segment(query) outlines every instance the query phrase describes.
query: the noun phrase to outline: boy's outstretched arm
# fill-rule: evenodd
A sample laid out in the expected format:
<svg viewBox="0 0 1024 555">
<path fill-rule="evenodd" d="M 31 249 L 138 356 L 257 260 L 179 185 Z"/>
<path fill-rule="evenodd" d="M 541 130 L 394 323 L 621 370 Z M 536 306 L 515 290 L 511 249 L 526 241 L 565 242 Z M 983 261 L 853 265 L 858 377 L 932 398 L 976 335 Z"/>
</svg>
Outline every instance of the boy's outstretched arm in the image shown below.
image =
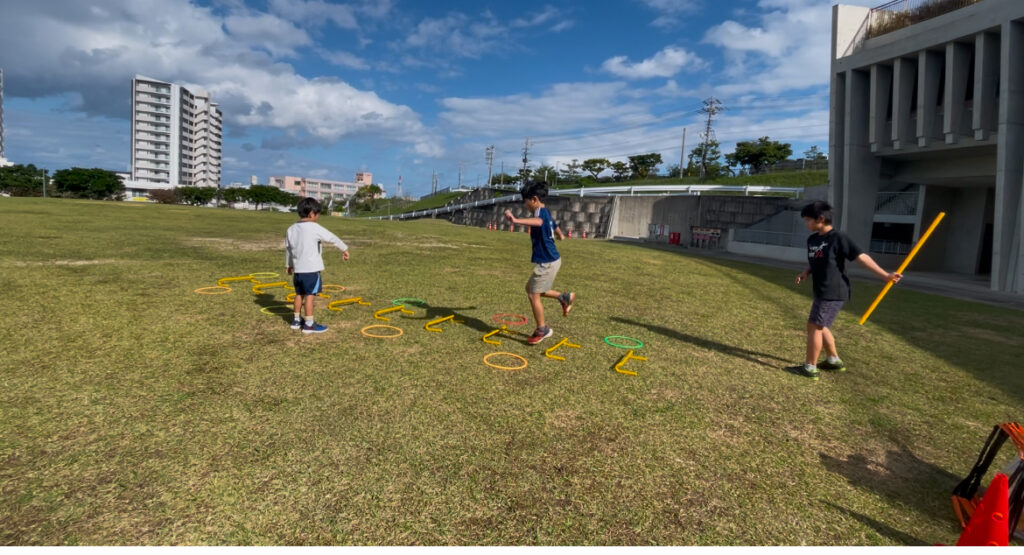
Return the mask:
<svg viewBox="0 0 1024 555">
<path fill-rule="evenodd" d="M 319 236 L 319 240 L 328 242 L 332 244 L 342 251 L 342 260 L 348 260 L 349 258 L 348 246 L 339 238 L 334 234 L 325 228 L 321 226 Z"/>
<path fill-rule="evenodd" d="M 811 273 L 811 269 L 812 268 L 808 267 L 796 277 L 796 283 L 799 284 L 807 278 Z"/>
<path fill-rule="evenodd" d="M 510 210 L 505 210 L 505 218 L 510 222 L 517 225 L 524 225 L 532 227 L 538 227 L 544 224 L 540 217 L 526 218 L 515 218 Z"/>
<path fill-rule="evenodd" d="M 860 263 L 881 278 L 886 281 L 898 282 L 902 278 L 902 274 L 885 272 L 867 253 L 862 253 L 855 259 Z"/>
</svg>

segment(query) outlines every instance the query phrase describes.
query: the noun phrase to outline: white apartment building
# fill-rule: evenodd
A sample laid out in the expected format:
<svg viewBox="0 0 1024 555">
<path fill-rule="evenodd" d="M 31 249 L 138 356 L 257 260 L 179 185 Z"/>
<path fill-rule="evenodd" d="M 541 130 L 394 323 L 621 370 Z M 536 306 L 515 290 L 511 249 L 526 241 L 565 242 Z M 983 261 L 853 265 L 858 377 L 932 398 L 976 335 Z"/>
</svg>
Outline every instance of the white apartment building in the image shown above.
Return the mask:
<svg viewBox="0 0 1024 555">
<path fill-rule="evenodd" d="M 836 224 L 888 265 L 900 260 L 940 210 L 948 215 L 911 265 L 913 269 L 971 276 L 987 282 L 993 291 L 1024 294 L 1024 62 L 1024 0 L 899 0 L 872 9 L 841 5 L 833 7 L 829 199 L 836 208 Z"/>
<path fill-rule="evenodd" d="M 137 183 L 143 188 L 169 188 L 181 186 L 220 187 L 221 178 L 222 114 L 208 93 L 200 90 L 193 91 L 179 85 L 137 75 L 132 81 L 132 106 L 131 129 L 132 140 L 130 181 Z"/>
</svg>

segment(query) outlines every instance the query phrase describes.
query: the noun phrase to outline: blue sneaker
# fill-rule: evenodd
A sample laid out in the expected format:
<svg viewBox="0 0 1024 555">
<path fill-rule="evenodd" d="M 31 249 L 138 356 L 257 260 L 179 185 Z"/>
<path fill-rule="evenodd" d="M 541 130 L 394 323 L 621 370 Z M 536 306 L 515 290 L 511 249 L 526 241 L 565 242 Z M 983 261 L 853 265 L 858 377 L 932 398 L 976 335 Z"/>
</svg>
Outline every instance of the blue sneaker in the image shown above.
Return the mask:
<svg viewBox="0 0 1024 555">
<path fill-rule="evenodd" d="M 322 333 L 327 331 L 328 327 L 324 325 L 320 324 L 314 322 L 312 325 L 303 324 L 302 329 L 302 333 L 305 334 Z"/>
<path fill-rule="evenodd" d="M 298 330 L 303 327 L 303 322 L 301 318 L 294 318 L 291 323 L 290 328 L 294 330 Z"/>
</svg>

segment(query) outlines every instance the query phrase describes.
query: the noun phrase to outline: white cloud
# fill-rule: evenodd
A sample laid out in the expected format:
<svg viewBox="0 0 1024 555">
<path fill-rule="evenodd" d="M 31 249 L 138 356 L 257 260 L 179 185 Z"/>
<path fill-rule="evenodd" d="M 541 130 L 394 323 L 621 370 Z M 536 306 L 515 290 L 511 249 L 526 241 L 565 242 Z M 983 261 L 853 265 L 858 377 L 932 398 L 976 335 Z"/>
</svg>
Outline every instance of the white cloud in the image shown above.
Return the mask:
<svg viewBox="0 0 1024 555">
<path fill-rule="evenodd" d="M 474 17 L 457 11 L 441 17 L 422 19 L 397 47 L 406 49 L 413 48 L 444 55 L 453 55 L 458 58 L 478 59 L 486 53 L 520 48 L 517 42 L 522 37 L 525 30 L 546 27 L 553 32 L 560 32 L 572 27 L 575 23 L 566 17 L 560 9 L 547 5 L 540 11 L 515 18 L 510 21 L 500 21 L 488 10 Z M 445 65 L 444 56 L 436 56 L 427 65 Z"/>
<path fill-rule="evenodd" d="M 102 10 L 71 0 L 60 2 L 17 3 L 5 7 L 5 15 L 0 20 L 0 67 L 4 68 L 8 95 L 35 98 L 70 93 L 81 94 L 80 111 L 126 119 L 131 109 L 127 83 L 135 72 L 208 90 L 220 104 L 230 128 L 255 126 L 294 131 L 326 145 L 356 135 L 362 140 L 386 140 L 409 144 L 418 154 L 430 156 L 441 152 L 440 142 L 411 108 L 386 101 L 373 92 L 360 90 L 340 80 L 306 77 L 296 74 L 292 66 L 278 62 L 274 56 L 253 49 L 247 42 L 240 43 L 224 30 L 226 20 L 185 0 L 112 0 Z M 232 21 L 233 28 L 243 33 L 274 21 L 251 18 Z"/>
<path fill-rule="evenodd" d="M 694 10 L 697 5 L 697 0 L 641 0 L 639 1 L 659 15 L 650 24 L 656 27 L 667 28 L 677 26 L 680 22 L 680 15 Z"/>
<path fill-rule="evenodd" d="M 365 70 L 370 69 L 370 64 L 363 59 L 351 53 L 343 51 L 332 51 L 324 49 L 317 49 L 318 54 L 325 60 L 336 66 L 345 67 L 358 70 Z"/>
<path fill-rule="evenodd" d="M 603 70 L 617 76 L 630 79 L 643 79 L 659 77 L 670 77 L 685 69 L 697 69 L 703 65 L 702 60 L 694 54 L 684 49 L 670 46 L 657 53 L 652 57 L 636 63 L 630 63 L 626 56 L 616 56 L 605 61 L 602 65 Z"/>
<path fill-rule="evenodd" d="M 230 15 L 225 18 L 224 25 L 231 37 L 247 45 L 264 49 L 276 57 L 295 55 L 295 48 L 309 45 L 312 41 L 307 33 L 290 22 L 268 14 L 255 14 L 253 15 Z"/>
</svg>

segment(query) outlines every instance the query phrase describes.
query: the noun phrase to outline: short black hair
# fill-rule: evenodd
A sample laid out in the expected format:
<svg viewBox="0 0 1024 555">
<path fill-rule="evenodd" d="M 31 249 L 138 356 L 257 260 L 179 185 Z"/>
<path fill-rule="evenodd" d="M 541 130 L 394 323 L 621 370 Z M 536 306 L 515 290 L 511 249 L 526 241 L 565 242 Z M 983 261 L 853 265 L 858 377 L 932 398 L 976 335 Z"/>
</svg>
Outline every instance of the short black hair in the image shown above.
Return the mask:
<svg viewBox="0 0 1024 555">
<path fill-rule="evenodd" d="M 818 200 L 806 205 L 801 211 L 801 217 L 810 218 L 816 220 L 823 217 L 826 224 L 832 224 L 832 207 L 825 201 Z"/>
<path fill-rule="evenodd" d="M 311 197 L 307 197 L 300 200 L 297 207 L 298 214 L 301 218 L 305 218 L 309 217 L 311 213 L 320 214 L 322 210 L 321 203 L 316 199 Z"/>
<path fill-rule="evenodd" d="M 526 200 L 536 196 L 539 200 L 543 200 L 548 194 L 548 184 L 544 181 L 532 181 L 534 182 L 529 182 L 521 188 L 520 193 L 523 200 Z"/>
</svg>

